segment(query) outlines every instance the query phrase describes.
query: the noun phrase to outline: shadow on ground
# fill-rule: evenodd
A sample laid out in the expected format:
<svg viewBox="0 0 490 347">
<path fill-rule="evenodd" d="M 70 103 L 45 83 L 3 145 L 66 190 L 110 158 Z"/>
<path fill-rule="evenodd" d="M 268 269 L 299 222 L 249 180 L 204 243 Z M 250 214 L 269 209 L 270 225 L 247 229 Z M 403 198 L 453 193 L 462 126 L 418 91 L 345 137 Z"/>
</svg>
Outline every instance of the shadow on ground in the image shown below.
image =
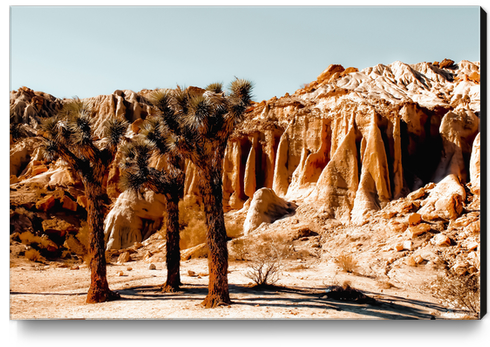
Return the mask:
<svg viewBox="0 0 490 347">
<path fill-rule="evenodd" d="M 366 319 L 389 319 L 393 320 L 402 319 L 434 319 L 441 313 L 447 312 L 446 307 L 429 302 L 372 292 L 362 291 L 368 300 L 351 301 L 347 300 L 335 300 L 327 297 L 324 292 L 317 288 L 299 287 L 276 287 L 258 288 L 236 285 L 230 285 L 230 295 L 233 305 L 249 306 L 278 307 L 287 309 L 298 308 L 304 308 L 353 312 L 362 316 Z M 197 301 L 204 300 L 208 290 L 207 285 L 183 285 L 180 291 L 173 293 L 161 293 L 161 286 L 140 286 L 130 287 L 118 291 L 121 295 L 121 300 L 188 300 L 193 299 Z"/>
</svg>

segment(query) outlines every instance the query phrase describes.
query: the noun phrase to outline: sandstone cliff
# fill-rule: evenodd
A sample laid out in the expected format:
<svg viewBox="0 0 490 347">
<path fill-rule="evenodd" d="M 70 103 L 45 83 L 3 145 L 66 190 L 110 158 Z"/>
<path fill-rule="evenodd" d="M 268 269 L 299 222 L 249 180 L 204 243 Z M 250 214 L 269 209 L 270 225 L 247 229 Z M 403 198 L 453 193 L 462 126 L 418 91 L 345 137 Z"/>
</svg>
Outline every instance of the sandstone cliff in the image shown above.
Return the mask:
<svg viewBox="0 0 490 347">
<path fill-rule="evenodd" d="M 314 81 L 291 94 L 254 104 L 245 120 L 230 138 L 224 160 L 223 187 L 225 211 L 248 209 L 255 193 L 262 188 L 268 188 L 285 201 L 298 205 L 312 207 L 325 218 L 334 218 L 346 224 L 363 224 L 374 212 L 432 182 L 443 183 L 450 177 L 452 187 L 457 184 L 462 188 L 471 181 L 471 190 L 479 195 L 479 124 L 480 108 L 479 63 L 446 61 L 408 65 L 398 61 L 386 66 L 381 64 L 361 70 L 331 65 Z M 18 189 L 36 184 L 46 187 L 71 190 L 73 198 L 83 210 L 83 193 L 78 179 L 63 162 L 49 163 L 44 161 L 38 149 L 41 120 L 54 114 L 65 101 L 25 87 L 11 93 L 11 123 L 21 127 L 24 135 L 11 136 L 10 161 L 11 187 Z M 157 212 L 147 213 L 146 203 L 125 197 L 118 184 L 120 173 L 116 161 L 105 180 L 108 196 L 107 206 L 112 209 L 106 220 L 106 233 L 120 240 L 138 241 L 161 224 L 161 216 Z M 97 136 L 101 136 L 101 126 L 108 117 L 122 117 L 133 124 L 125 135 L 130 138 L 137 133 L 143 120 L 155 111 L 147 100 L 148 90 L 137 92 L 125 90 L 86 99 L 93 107 L 93 122 Z M 198 196 L 194 166 L 188 162 L 186 170 L 185 196 Z M 113 226 L 129 225 L 133 236 L 123 238 Z M 457 194 L 447 198 L 455 201 L 455 214 L 459 211 Z M 144 232 L 136 229 L 143 224 L 147 226 Z M 438 213 L 436 206 L 426 213 Z"/>
</svg>

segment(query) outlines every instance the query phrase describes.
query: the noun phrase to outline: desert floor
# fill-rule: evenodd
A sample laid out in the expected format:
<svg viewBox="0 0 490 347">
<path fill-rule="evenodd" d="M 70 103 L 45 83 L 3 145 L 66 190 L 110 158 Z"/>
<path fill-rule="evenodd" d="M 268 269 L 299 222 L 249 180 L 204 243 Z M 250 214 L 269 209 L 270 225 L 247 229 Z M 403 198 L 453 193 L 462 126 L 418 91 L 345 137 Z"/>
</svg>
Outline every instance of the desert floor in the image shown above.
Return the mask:
<svg viewBox="0 0 490 347">
<path fill-rule="evenodd" d="M 74 266 L 59 262 L 33 262 L 21 257 L 11 258 L 10 279 L 10 320 L 40 319 L 272 319 L 360 319 L 371 320 L 394 319 L 445 319 L 458 318 L 458 313 L 447 310 L 432 297 L 414 289 L 387 286 L 372 278 L 339 272 L 332 265 L 316 261 L 292 260 L 285 262 L 281 276 L 275 287 L 260 289 L 254 288 L 250 279 L 245 276 L 249 268 L 247 262 L 237 261 L 230 262 L 229 272 L 230 295 L 233 304 L 212 309 L 205 309 L 200 304 L 207 294 L 208 276 L 206 259 L 193 259 L 181 262 L 182 291 L 174 293 L 162 293 L 160 287 L 165 280 L 165 263 L 156 263 L 156 270 L 150 270 L 148 263 L 142 260 L 128 262 L 123 264 L 111 263 L 107 268 L 110 287 L 121 294 L 121 300 L 97 304 L 85 304 L 86 295 L 89 285 L 90 273 L 86 265 Z M 333 284 L 339 284 L 347 282 L 354 288 L 362 291 L 369 300 L 334 300 L 326 296 L 326 289 Z"/>
</svg>

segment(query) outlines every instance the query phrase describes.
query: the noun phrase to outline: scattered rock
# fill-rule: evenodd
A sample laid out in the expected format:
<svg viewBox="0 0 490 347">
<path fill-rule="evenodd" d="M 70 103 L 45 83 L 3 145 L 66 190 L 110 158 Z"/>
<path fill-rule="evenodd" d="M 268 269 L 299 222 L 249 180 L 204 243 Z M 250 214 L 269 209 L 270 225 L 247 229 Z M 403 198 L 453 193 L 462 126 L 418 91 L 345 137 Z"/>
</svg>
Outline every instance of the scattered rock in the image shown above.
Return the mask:
<svg viewBox="0 0 490 347">
<path fill-rule="evenodd" d="M 406 250 L 412 250 L 412 241 L 406 240 L 408 241 L 404 241 L 403 244 L 403 249 Z"/>
<path fill-rule="evenodd" d="M 434 245 L 439 246 L 449 246 L 451 245 L 451 241 L 449 237 L 441 233 L 436 235 L 430 240 L 432 241 Z"/>
<path fill-rule="evenodd" d="M 86 209 L 87 207 L 87 197 L 83 195 L 81 195 L 77 197 L 77 204 Z"/>
<path fill-rule="evenodd" d="M 186 260 L 200 258 L 204 258 L 208 256 L 209 249 L 207 245 L 208 244 L 201 244 L 194 247 L 181 251 L 181 260 Z"/>
<path fill-rule="evenodd" d="M 405 261 L 408 266 L 415 266 L 417 265 L 416 261 L 415 261 L 413 256 L 408 256 L 405 260 Z"/>
<path fill-rule="evenodd" d="M 283 216 L 293 212 L 298 206 L 292 202 L 288 202 L 277 196 L 273 190 L 268 188 L 261 188 L 254 193 L 243 227 L 245 236 L 257 228 L 263 223 L 271 223 Z"/>
<path fill-rule="evenodd" d="M 460 185 L 458 178 L 452 174 L 447 176 L 441 181 L 436 186 L 430 193 L 424 203 L 424 206 L 417 212 L 423 217 L 421 218 L 427 221 L 437 219 L 439 218 L 447 220 L 453 220 L 459 217 L 463 210 L 463 202 L 466 197 L 465 189 Z"/>
<path fill-rule="evenodd" d="M 404 249 L 404 243 L 397 243 L 394 248 L 397 251 L 403 251 Z"/>
<path fill-rule="evenodd" d="M 480 220 L 473 222 L 468 225 L 468 226 L 464 228 L 465 232 L 467 232 L 471 234 L 476 234 L 480 233 Z"/>
<path fill-rule="evenodd" d="M 42 227 L 45 233 L 48 234 L 55 234 L 61 237 L 65 236 L 65 235 L 71 231 L 75 231 L 76 229 L 73 225 L 69 223 L 64 220 L 56 218 L 52 218 L 52 219 L 43 220 L 42 223 Z"/>
<path fill-rule="evenodd" d="M 61 197 L 62 208 L 72 211 L 76 211 L 78 206 L 78 205 L 75 201 L 71 200 L 68 196 L 64 195 L 63 195 L 62 199 Z"/>
<path fill-rule="evenodd" d="M 130 253 L 126 251 L 119 255 L 117 262 L 121 264 L 124 263 L 131 261 L 131 257 Z"/>
<path fill-rule="evenodd" d="M 156 270 L 156 265 L 152 263 L 150 264 L 149 265 L 148 269 L 151 270 Z"/>
<path fill-rule="evenodd" d="M 421 215 L 418 213 L 414 213 L 409 216 L 408 221 L 409 225 L 412 226 L 418 225 L 422 220 Z"/>
<path fill-rule="evenodd" d="M 71 252 L 81 256 L 87 254 L 87 251 L 85 247 L 76 237 L 72 235 L 68 235 L 65 240 L 63 246 Z"/>
<path fill-rule="evenodd" d="M 469 265 L 467 262 L 461 261 L 457 261 L 455 265 L 451 268 L 452 271 L 459 276 L 461 276 L 465 274 L 468 271 Z"/>
<path fill-rule="evenodd" d="M 403 222 L 393 221 L 392 220 L 389 224 L 390 228 L 396 233 L 401 233 L 408 229 L 408 224 Z"/>
<path fill-rule="evenodd" d="M 415 255 L 413 258 L 414 262 L 418 265 L 424 262 L 424 258 L 420 255 Z"/>
<path fill-rule="evenodd" d="M 52 195 L 46 195 L 45 197 L 37 202 L 36 203 L 36 207 L 38 210 L 46 212 L 47 211 L 51 209 L 55 204 L 55 197 Z"/>
<path fill-rule="evenodd" d="M 407 231 L 407 236 L 412 239 L 413 239 L 421 235 L 426 232 L 430 231 L 431 230 L 431 226 L 430 225 L 425 223 L 422 223 L 414 226 L 410 226 Z"/>
</svg>

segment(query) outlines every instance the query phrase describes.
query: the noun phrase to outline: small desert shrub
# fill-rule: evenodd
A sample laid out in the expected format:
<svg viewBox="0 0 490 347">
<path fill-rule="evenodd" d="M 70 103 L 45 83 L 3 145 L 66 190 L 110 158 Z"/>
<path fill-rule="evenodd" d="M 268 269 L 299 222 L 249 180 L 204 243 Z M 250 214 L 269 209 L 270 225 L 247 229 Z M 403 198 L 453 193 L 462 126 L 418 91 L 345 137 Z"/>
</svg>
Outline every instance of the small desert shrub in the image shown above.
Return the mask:
<svg viewBox="0 0 490 347">
<path fill-rule="evenodd" d="M 338 300 L 343 301 L 350 301 L 362 303 L 366 303 L 370 304 L 375 303 L 375 299 L 371 298 L 372 297 L 367 296 L 361 291 L 352 287 L 350 281 L 343 281 L 341 285 L 334 285 L 329 287 L 326 292 L 325 296 L 330 299 Z"/>
<path fill-rule="evenodd" d="M 202 243 L 206 242 L 206 235 L 207 229 L 203 207 L 201 203 L 194 197 L 186 198 L 179 202 L 179 214 L 180 236 L 180 248 L 185 249 L 193 247 Z"/>
<path fill-rule="evenodd" d="M 31 231 L 22 232 L 19 236 L 20 241 L 24 244 L 28 246 L 31 246 L 39 248 L 48 248 L 48 246 L 52 243 L 46 235 L 40 236 L 34 235 Z"/>
<path fill-rule="evenodd" d="M 283 260 L 287 258 L 290 254 L 292 249 L 292 244 L 284 242 L 278 238 L 268 236 L 264 236 L 256 239 L 249 243 L 247 249 L 248 257 L 251 261 L 249 268 L 245 275 L 245 276 L 249 278 L 258 286 L 265 286 L 274 285 L 279 280 L 283 265 Z"/>
<path fill-rule="evenodd" d="M 25 251 L 25 256 L 28 260 L 35 261 L 44 261 L 45 259 L 40 253 L 39 251 L 33 248 L 29 248 L 29 249 Z"/>
<path fill-rule="evenodd" d="M 246 260 L 247 252 L 246 247 L 246 243 L 244 239 L 236 239 L 229 243 L 230 245 L 230 249 L 229 256 L 230 260 L 237 260 L 242 261 Z"/>
<path fill-rule="evenodd" d="M 85 250 L 89 250 L 89 233 L 90 233 L 88 224 L 84 221 L 81 221 L 81 226 L 78 231 L 75 237 L 83 245 Z M 79 254 L 79 256 L 81 256 L 83 262 L 87 264 L 91 264 L 90 263 L 91 258 L 88 252 L 84 254 Z"/>
<path fill-rule="evenodd" d="M 444 275 L 438 275 L 437 279 L 426 285 L 425 288 L 433 293 L 433 295 L 445 304 L 455 308 L 467 311 L 472 315 L 479 318 L 480 308 L 480 272 L 466 275 L 458 275 L 453 273 L 449 270 L 446 270 Z"/>
<path fill-rule="evenodd" d="M 343 253 L 335 259 L 339 267 L 343 270 L 349 273 L 356 273 L 357 271 L 357 266 L 358 268 L 357 262 L 354 257 L 350 254 L 345 254 Z"/>
<path fill-rule="evenodd" d="M 240 237 L 243 233 L 243 227 L 244 219 L 230 219 L 225 217 L 225 225 L 227 236 L 234 238 Z"/>
<path fill-rule="evenodd" d="M 89 229 L 88 225 L 85 221 L 81 221 L 81 226 L 78 231 L 76 237 L 82 244 L 84 247 L 85 245 L 85 249 L 89 249 Z"/>
</svg>

